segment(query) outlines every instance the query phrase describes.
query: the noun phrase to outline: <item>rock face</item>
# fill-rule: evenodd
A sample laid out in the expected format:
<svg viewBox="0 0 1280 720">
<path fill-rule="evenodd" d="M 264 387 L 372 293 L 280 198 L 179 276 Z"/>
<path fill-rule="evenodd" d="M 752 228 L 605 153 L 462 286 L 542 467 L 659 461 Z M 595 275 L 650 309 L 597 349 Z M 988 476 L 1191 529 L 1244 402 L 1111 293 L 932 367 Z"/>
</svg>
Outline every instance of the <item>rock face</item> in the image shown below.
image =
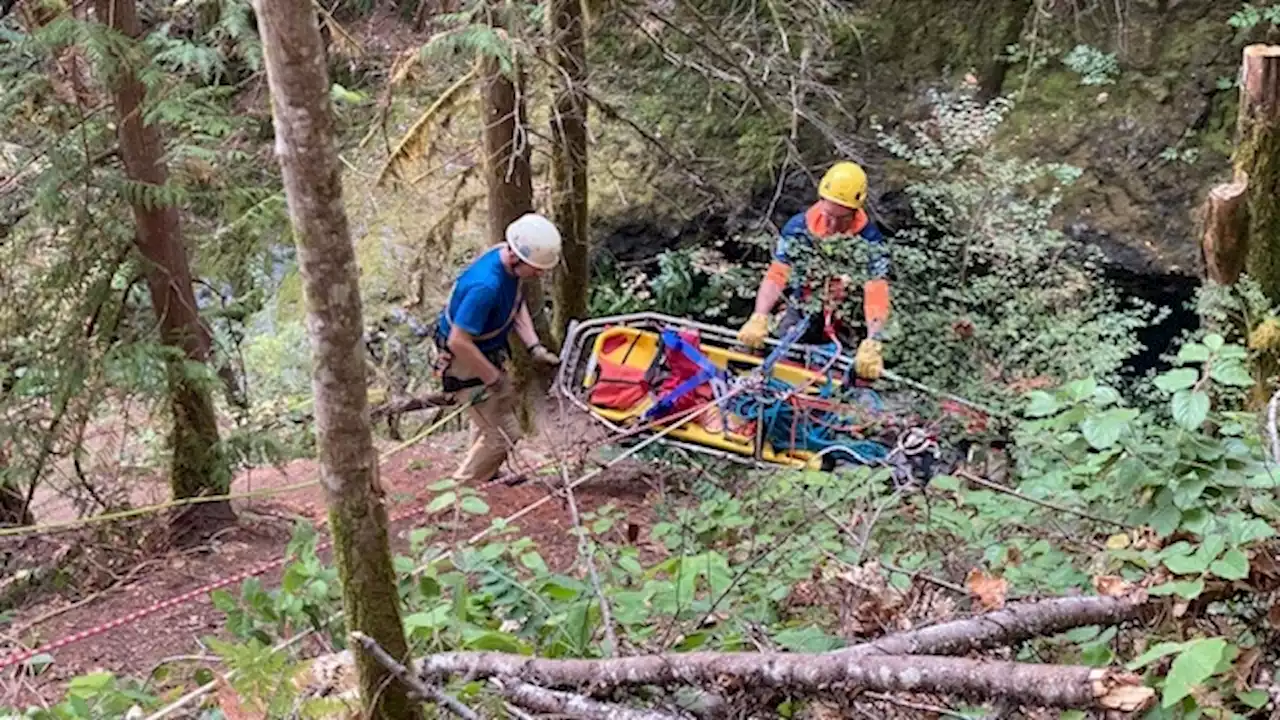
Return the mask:
<svg viewBox="0 0 1280 720">
<path fill-rule="evenodd" d="M 1060 225 L 1075 239 L 1095 244 L 1129 272 L 1197 275 L 1201 268 L 1196 214 L 1210 186 L 1228 179 L 1237 95 L 1235 81 L 1242 47 L 1265 34 L 1263 28 L 1244 33 L 1227 22 L 1240 4 L 1210 0 L 1132 0 L 1118 10 L 1110 3 L 1053 3 L 1037 17 L 1027 9 L 1046 4 L 1013 0 L 961 0 L 947 4 L 928 0 L 870 0 L 849 11 L 860 32 L 841 40 L 831 56 L 841 60 L 824 78 L 839 87 L 857 121 L 840 129 L 859 139 L 872 179 L 873 200 L 887 227 L 907 222 L 894 195 L 905 183 L 875 146 L 870 124 L 873 118 L 892 130 L 898 122 L 921 116 L 926 89 L 969 79 L 979 86 L 1000 78 L 1000 93 L 1017 99 L 1002 132 L 1011 149 L 1025 155 L 1074 164 L 1084 172 L 1060 204 Z M 608 247 L 629 260 L 694 240 L 690 224 L 706 221 L 696 217 L 661 229 L 649 223 L 640 233 L 632 218 L 596 223 Z M 761 167 L 757 195 L 741 214 L 756 221 L 769 206 L 775 224 L 813 198 L 812 181 L 805 175 L 787 181 L 779 195 L 767 168 Z M 992 52 L 1007 45 L 1011 25 L 1022 29 L 1014 61 L 1001 73 L 993 73 Z M 811 170 L 834 160 L 825 143 L 801 143 Z M 724 228 L 732 232 L 736 224 L 732 217 Z"/>
</svg>

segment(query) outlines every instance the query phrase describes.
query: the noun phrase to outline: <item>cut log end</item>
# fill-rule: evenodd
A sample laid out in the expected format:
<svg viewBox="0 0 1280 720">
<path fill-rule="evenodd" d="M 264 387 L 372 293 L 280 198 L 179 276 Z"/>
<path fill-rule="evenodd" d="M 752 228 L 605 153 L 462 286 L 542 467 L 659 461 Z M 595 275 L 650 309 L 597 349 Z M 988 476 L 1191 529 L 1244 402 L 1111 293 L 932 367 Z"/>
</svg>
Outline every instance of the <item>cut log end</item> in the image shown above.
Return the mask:
<svg viewBox="0 0 1280 720">
<path fill-rule="evenodd" d="M 1094 670 L 1089 677 L 1098 706 L 1111 710 L 1130 713 L 1142 710 L 1151 704 L 1155 697 L 1155 690 L 1142 684 L 1142 678 L 1134 673 L 1122 672 L 1102 668 Z"/>
<path fill-rule="evenodd" d="M 1253 44 L 1245 47 L 1244 54 L 1244 58 L 1280 58 L 1280 45 Z"/>
</svg>

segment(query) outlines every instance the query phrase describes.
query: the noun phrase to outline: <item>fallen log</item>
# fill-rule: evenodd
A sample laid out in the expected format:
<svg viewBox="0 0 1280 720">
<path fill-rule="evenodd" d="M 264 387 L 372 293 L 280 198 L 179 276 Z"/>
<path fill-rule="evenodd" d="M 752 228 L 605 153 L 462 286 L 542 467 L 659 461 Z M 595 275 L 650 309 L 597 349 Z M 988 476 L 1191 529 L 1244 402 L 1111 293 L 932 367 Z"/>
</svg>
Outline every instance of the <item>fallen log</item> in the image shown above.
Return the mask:
<svg viewBox="0 0 1280 720">
<path fill-rule="evenodd" d="M 494 679 L 501 693 L 512 703 L 539 713 L 587 718 L 594 720 L 677 720 L 676 716 L 656 711 L 633 709 L 595 701 L 575 693 L 551 690 L 523 682 L 506 682 Z"/>
<path fill-rule="evenodd" d="M 1094 625 L 1108 626 L 1135 620 L 1156 609 L 1156 603 L 1150 603 L 1145 592 L 1124 596 L 1096 596 L 1056 598 L 1042 601 L 1012 604 L 1000 610 L 969 618 L 898 633 L 828 653 L 841 656 L 892 655 L 961 655 L 976 651 L 1012 645 L 1034 638 L 1054 635 L 1072 629 Z"/>
<path fill-rule="evenodd" d="M 982 701 L 1000 699 L 1028 706 L 1133 711 L 1143 708 L 1154 698 L 1154 690 L 1143 686 L 1139 675 L 1111 669 L 1080 666 L 1046 665 L 943 657 L 780 653 L 686 653 L 591 660 L 573 659 L 545 659 L 505 653 L 463 652 L 431 655 L 420 661 L 420 673 L 427 682 L 437 683 L 450 676 L 516 678 L 546 688 L 590 688 L 593 693 L 634 685 L 694 685 L 722 690 L 768 688 L 813 694 L 837 689 L 934 693 Z"/>
</svg>

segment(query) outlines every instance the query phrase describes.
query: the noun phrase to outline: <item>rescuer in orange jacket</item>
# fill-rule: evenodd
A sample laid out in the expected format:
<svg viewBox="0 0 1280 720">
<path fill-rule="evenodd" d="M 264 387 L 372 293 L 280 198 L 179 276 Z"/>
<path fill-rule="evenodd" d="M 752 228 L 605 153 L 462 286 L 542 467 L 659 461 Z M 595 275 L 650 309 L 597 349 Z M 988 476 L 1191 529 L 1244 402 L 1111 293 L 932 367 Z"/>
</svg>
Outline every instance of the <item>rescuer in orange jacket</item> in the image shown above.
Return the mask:
<svg viewBox="0 0 1280 720">
<path fill-rule="evenodd" d="M 869 276 L 863 287 L 864 312 L 868 335 L 859 345 L 855 359 L 856 374 L 865 379 L 877 379 L 883 371 L 880 337 L 890 312 L 889 285 L 889 260 L 884 250 L 885 238 L 876 226 L 870 222 L 863 208 L 867 195 L 867 176 L 857 163 L 842 161 L 827 170 L 818 187 L 819 200 L 804 212 L 796 214 L 782 228 L 771 263 L 759 287 L 753 314 L 738 332 L 738 340 L 749 347 L 761 347 L 768 332 L 768 316 L 785 291 L 803 291 L 803 278 L 791 278 L 792 269 L 787 251 L 797 243 L 813 245 L 815 240 L 841 234 L 856 235 L 875 248 L 869 263 Z M 784 317 L 782 331 L 802 318 L 800 313 L 791 308 Z"/>
</svg>

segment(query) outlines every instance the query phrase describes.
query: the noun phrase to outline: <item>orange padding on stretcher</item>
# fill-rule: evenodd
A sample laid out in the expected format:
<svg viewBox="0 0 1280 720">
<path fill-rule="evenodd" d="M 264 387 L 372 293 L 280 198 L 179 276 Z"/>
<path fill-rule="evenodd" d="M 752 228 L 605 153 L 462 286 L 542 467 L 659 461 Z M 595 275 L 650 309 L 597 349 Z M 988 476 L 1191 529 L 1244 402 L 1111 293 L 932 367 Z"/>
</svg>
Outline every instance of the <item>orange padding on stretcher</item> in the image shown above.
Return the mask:
<svg viewBox="0 0 1280 720">
<path fill-rule="evenodd" d="M 650 388 L 645 376 L 647 368 L 628 366 L 599 358 L 599 376 L 589 398 L 592 405 L 609 409 L 628 410 L 642 401 L 648 396 Z M 629 340 L 623 336 L 614 336 L 606 339 L 602 349 L 604 354 L 612 353 Z"/>
</svg>

